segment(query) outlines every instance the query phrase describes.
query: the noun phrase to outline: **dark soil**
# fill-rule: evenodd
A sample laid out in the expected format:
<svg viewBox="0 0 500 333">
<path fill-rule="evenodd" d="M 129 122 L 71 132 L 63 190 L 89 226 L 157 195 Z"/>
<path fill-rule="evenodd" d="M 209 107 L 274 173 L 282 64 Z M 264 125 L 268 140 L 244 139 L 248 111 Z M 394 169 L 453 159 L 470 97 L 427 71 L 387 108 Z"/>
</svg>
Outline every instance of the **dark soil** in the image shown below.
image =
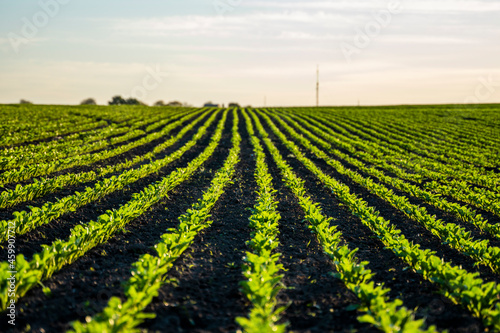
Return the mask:
<svg viewBox="0 0 500 333">
<path fill-rule="evenodd" d="M 135 165 L 130 168 L 126 168 L 114 173 L 106 175 L 106 177 L 100 177 L 94 181 L 72 185 L 26 202 L 21 203 L 9 208 L 0 209 L 0 220 L 9 220 L 13 218 L 13 212 L 20 211 L 29 210 L 29 206 L 40 207 L 47 202 L 54 202 L 63 197 L 74 194 L 76 192 L 83 192 L 86 187 L 93 187 L 95 183 L 103 179 L 118 175 L 129 169 L 136 169 L 144 164 L 149 163 L 148 159 Z M 157 145 L 169 139 L 164 137 L 147 144 L 134 148 L 124 153 L 109 159 L 101 161 L 93 165 L 85 167 L 76 167 L 76 169 L 62 171 L 57 173 L 57 175 L 62 175 L 70 173 L 78 173 L 98 170 L 100 168 L 124 162 L 133 158 L 147 154 Z M 187 132 L 178 142 L 155 156 L 154 160 L 161 159 L 175 151 L 189 141 L 203 123 L 209 117 L 207 116 L 196 126 L 192 130 Z M 182 130 L 182 126 L 174 129 L 168 136 L 175 136 Z M 10 188 L 14 188 L 17 184 L 5 185 Z M 220 115 L 215 121 L 219 121 Z"/>
<path fill-rule="evenodd" d="M 387 188 L 392 190 L 397 196 L 406 196 L 411 204 L 424 207 L 431 216 L 435 216 L 436 219 L 440 219 L 445 223 L 452 223 L 457 224 L 466 229 L 466 231 L 470 232 L 472 237 L 479 240 L 487 239 L 490 243 L 491 246 L 500 246 L 500 239 L 497 238 L 485 232 L 483 232 L 478 229 L 472 224 L 461 220 L 451 213 L 446 212 L 416 197 L 414 197 L 388 184 L 378 181 L 378 179 L 361 170 L 357 167 L 330 153 L 320 145 L 310 140 L 313 144 L 326 153 L 332 158 L 341 161 L 344 166 L 359 173 L 366 178 L 371 178 L 385 186 Z M 500 218 L 496 217 L 492 213 L 484 215 L 485 218 L 489 218 L 490 223 L 495 223 L 500 222 Z M 282 119 L 290 126 L 300 133 L 300 130 L 285 119 Z M 328 142 L 327 139 L 319 135 L 316 136 Z M 360 159 L 365 165 L 370 166 L 369 163 Z M 460 203 L 463 207 L 468 207 L 467 204 Z M 399 178 L 393 175 L 389 175 L 394 178 Z M 308 155 L 311 157 L 315 159 L 314 155 Z M 302 145 L 296 141 L 299 146 Z M 388 175 L 390 173 L 383 171 Z M 303 150 L 307 150 L 304 146 Z M 349 152 L 342 151 L 347 154 Z"/>
<path fill-rule="evenodd" d="M 362 133 L 367 134 L 371 136 L 373 136 L 373 135 L 369 133 L 365 133 L 359 124 L 352 124 L 352 121 L 349 121 L 345 120 L 351 125 L 358 130 L 356 131 L 346 128 L 344 129 L 351 133 L 351 135 L 355 135 L 359 137 L 363 140 L 369 140 L 360 134 Z M 404 150 L 408 150 L 405 148 L 400 145 L 389 142 L 386 138 L 378 138 L 387 144 L 394 145 L 398 146 Z M 417 151 L 412 151 L 412 153 L 418 156 L 433 159 L 421 153 L 417 152 L 415 152 Z M 481 188 L 486 188 L 488 187 L 476 184 L 472 184 L 475 186 Z M 461 161 L 465 164 L 469 164 L 472 167 L 471 162 L 465 161 Z M 496 168 L 488 168 L 490 169 L 485 169 L 488 170 L 493 170 Z"/>
<path fill-rule="evenodd" d="M 218 117 L 208 130 L 206 135 L 194 146 L 179 159 L 169 164 L 158 172 L 141 179 L 127 186 L 122 190 L 114 192 L 106 196 L 99 201 L 90 203 L 73 212 L 64 215 L 46 225 L 41 226 L 26 235 L 19 235 L 16 240 L 16 249 L 17 253 L 21 253 L 27 258 L 31 258 L 32 255 L 42 250 L 41 244 L 49 244 L 56 239 L 64 239 L 68 237 L 72 227 L 79 223 L 85 223 L 96 218 L 110 209 L 113 209 L 126 203 L 132 198 L 133 193 L 139 192 L 145 187 L 166 176 L 174 170 L 180 167 L 184 167 L 194 158 L 199 155 L 208 144 L 210 140 L 210 133 L 216 129 Z M 190 132 L 180 140 L 180 141 L 157 156 L 159 160 L 181 147 L 190 140 L 196 129 Z M 0 254 L 6 256 L 7 248 L 0 250 Z M 42 206 L 44 198 L 35 201 Z M 52 194 L 53 198 L 60 197 L 61 193 L 56 194 Z M 75 192 L 68 192 L 69 196 Z M 79 186 L 80 191 L 85 190 Z M 148 152 L 143 150 L 142 154 Z M 13 211 L 12 207 L 11 209 L 5 211 Z"/>
<path fill-rule="evenodd" d="M 319 159 L 303 146 L 301 151 L 310 159 L 326 174 L 349 187 L 353 193 L 362 198 L 369 206 L 376 207 L 382 217 L 392 222 L 397 228 L 401 230 L 408 240 L 421 245 L 422 248 L 428 248 L 436 251 L 436 255 L 453 264 L 462 267 L 471 272 L 480 272 L 483 279 L 488 281 L 498 280 L 498 275 L 492 273 L 490 269 L 485 266 L 477 266 L 472 258 L 441 243 L 441 240 L 433 235 L 421 225 L 405 216 L 404 214 L 379 197 L 370 193 L 367 189 L 351 180 L 349 177 L 336 172 L 334 168 L 327 164 L 323 159 Z M 276 126 L 284 133 L 288 133 L 276 122 Z M 300 142 L 288 138 L 300 146 Z M 280 141 L 280 146 L 284 149 L 286 148 Z M 267 123 L 263 122 L 270 133 L 272 131 L 267 128 Z M 285 150 L 289 155 L 289 150 Z"/>
<path fill-rule="evenodd" d="M 176 263 L 168 275 L 174 282 L 162 288 L 159 297 L 147 307 L 146 311 L 156 313 L 157 317 L 144 323 L 141 327 L 153 332 L 235 332 L 238 328 L 234 318 L 247 315 L 248 300 L 239 291 L 239 282 L 244 279 L 241 268 L 244 255 L 248 249 L 245 242 L 250 239 L 249 219 L 251 212 L 248 208 L 254 206 L 256 197 L 255 190 L 253 152 L 244 128 L 244 120 L 241 115 L 239 127 L 243 139 L 242 144 L 241 159 L 236 168 L 234 184 L 228 186 L 213 208 L 210 219 L 214 223 L 196 237 L 193 244 Z"/>
<path fill-rule="evenodd" d="M 29 141 L 25 141 L 21 143 L 0 146 L 0 148 L 11 148 L 36 144 L 54 141 L 60 140 L 65 137 L 78 133 L 83 133 L 92 131 L 98 129 L 104 128 L 107 126 L 96 126 L 96 127 L 84 130 L 77 132 L 69 132 L 56 136 L 52 136 L 40 139 L 37 139 Z M 96 123 L 102 120 L 95 120 Z"/>
<path fill-rule="evenodd" d="M 43 283 L 51 289 L 52 296 L 45 295 L 40 288 L 32 289 L 18 304 L 19 311 L 15 329 L 10 328 L 5 321 L 0 321 L 0 331 L 4 332 L 58 332 L 70 329 L 69 323 L 76 320 L 84 321 L 86 316 L 92 316 L 102 311 L 111 296 L 123 297 L 121 283 L 130 277 L 130 266 L 144 253 L 154 254 L 153 245 L 159 242 L 161 236 L 169 228 L 175 227 L 178 222 L 177 218 L 182 214 L 199 198 L 209 185 L 216 170 L 221 167 L 227 155 L 231 132 L 227 130 L 214 154 L 198 171 L 192 178 L 172 191 L 168 197 L 161 200 L 147 212 L 127 225 L 124 232 L 113 237 L 110 241 L 93 249 L 71 266 L 64 268 L 52 278 Z M 208 145 L 207 136 L 198 147 L 194 148 L 192 156 L 184 155 L 177 166 L 182 168 Z M 227 120 L 226 127 L 231 125 L 231 119 Z M 171 171 L 162 170 L 166 175 Z M 44 238 L 40 243 L 47 243 Z"/>
<path fill-rule="evenodd" d="M 321 184 L 317 178 L 298 161 L 272 132 L 262 118 L 262 124 L 282 155 L 302 179 L 306 181 L 305 187 L 312 190 L 308 192 L 313 200 L 320 203 L 326 215 L 334 218 L 332 224 L 337 226 L 344 236 L 344 240 L 348 242 L 351 248 L 359 248 L 358 257 L 361 261 L 370 261 L 368 268 L 376 273 L 374 280 L 391 288 L 390 298 L 400 298 L 408 308 L 418 307 L 418 315 L 425 318 L 430 325 L 435 325 L 440 328 L 446 328 L 454 331 L 473 332 L 484 331 L 481 321 L 471 316 L 468 312 L 453 304 L 447 299 L 440 296 L 437 288 L 410 269 L 378 240 L 374 234 L 357 218 L 328 190 Z M 346 177 L 333 172 L 329 166 L 324 164 L 309 154 L 309 157 L 329 175 L 349 186 L 353 193 L 360 195 L 372 206 L 376 207 L 380 211 L 381 215 L 397 225 L 410 240 L 413 235 L 418 235 L 421 243 L 426 243 L 441 249 L 443 253 L 449 254 L 445 260 L 455 259 L 453 251 L 436 241 L 425 239 L 413 230 L 413 222 L 400 214 L 393 208 L 379 199 L 375 198 L 365 190 L 349 181 Z M 422 248 L 429 247 L 424 244 Z"/>
<path fill-rule="evenodd" d="M 51 178 L 70 173 L 77 173 L 95 171 L 103 167 L 116 164 L 132 158 L 138 155 L 142 155 L 148 152 L 158 145 L 162 143 L 172 136 L 174 136 L 181 131 L 183 127 L 191 121 L 190 119 L 174 129 L 166 136 L 159 138 L 148 143 L 131 149 L 123 153 L 110 158 L 98 161 L 98 162 L 83 166 L 76 166 L 68 168 L 42 176 L 34 178 L 50 177 Z M 5 184 L 0 187 L 1 190 L 6 189 L 14 189 L 18 184 L 23 185 L 32 183 L 33 179 L 24 181 L 13 184 Z M 108 147 L 108 149 L 112 149 L 122 145 L 128 144 L 141 138 L 142 137 L 136 137 L 115 145 Z M 170 123 L 156 129 L 148 134 L 161 131 L 162 128 L 169 125 Z M 205 120 L 209 117 L 205 116 Z M 197 126 L 202 126 L 198 124 Z M 173 122 L 178 120 L 174 120 Z"/>
<path fill-rule="evenodd" d="M 357 319 L 358 315 L 354 307 L 360 303 L 355 295 L 339 280 L 331 276 L 335 271 L 329 258 L 324 254 L 321 246 L 304 221 L 304 213 L 290 189 L 283 183 L 281 175 L 277 166 L 272 159 L 271 155 L 267 152 L 267 159 L 274 182 L 274 188 L 278 191 L 277 198 L 279 202 L 278 209 L 281 215 L 278 253 L 281 253 L 280 262 L 285 267 L 284 277 L 282 281 L 287 289 L 283 290 L 278 297 L 281 303 L 288 306 L 282 317 L 282 321 L 290 323 L 290 327 L 295 332 L 349 332 L 353 331 L 364 332 L 378 331 L 368 325 L 360 323 Z"/>
<path fill-rule="evenodd" d="M 229 184 L 211 212 L 212 225 L 197 236 L 193 244 L 181 257 L 167 275 L 167 282 L 145 311 L 157 314 L 155 318 L 144 322 L 139 329 L 155 332 L 234 332 L 240 329 L 235 321 L 236 317 L 249 315 L 250 303 L 239 290 L 239 282 L 245 279 L 241 268 L 251 233 L 248 219 L 256 199 L 255 162 L 244 119 L 240 112 L 240 132 L 243 137 L 241 159 L 236 168 L 234 183 Z M 131 265 L 145 253 L 154 254 L 153 247 L 167 229 L 177 226 L 178 219 L 207 189 L 217 169 L 221 167 L 231 147 L 231 128 L 233 117 L 229 113 L 223 137 L 213 156 L 187 181 L 180 185 L 141 216 L 127 225 L 124 231 L 114 236 L 106 243 L 94 248 L 72 265 L 64 268 L 43 284 L 51 289 L 51 295 L 45 295 L 38 286 L 17 302 L 16 326 L 12 328 L 5 319 L 0 322 L 0 332 L 61 332 L 70 329 L 72 321 L 81 321 L 102 311 L 111 296 L 123 298 L 122 283 L 129 279 Z M 266 150 L 268 164 L 279 204 L 278 209 L 281 215 L 279 241 L 280 262 L 284 267 L 283 289 L 278 296 L 279 304 L 287 306 L 280 321 L 289 323 L 288 329 L 295 332 L 376 332 L 372 326 L 359 322 L 357 318 L 361 313 L 355 310 L 360 301 L 341 281 L 333 276 L 335 269 L 304 220 L 304 214 L 293 194 L 284 184 L 279 170 Z M 427 324 L 454 332 L 484 332 L 483 324 L 468 312 L 440 295 L 438 288 L 410 269 L 378 240 L 373 233 L 366 227 L 287 150 L 262 121 L 271 138 L 288 162 L 304 181 L 312 200 L 321 204 L 324 214 L 334 218 L 331 223 L 337 227 L 350 248 L 358 248 L 357 258 L 370 262 L 368 267 L 376 274 L 373 280 L 391 289 L 389 297 L 401 299 L 408 308 L 416 308 L 416 318 L 425 318 Z M 94 219 L 107 210 L 116 208 L 131 199 L 131 195 L 188 163 L 206 147 L 215 128 L 215 122 L 197 145 L 158 173 L 140 180 L 124 189 L 66 215 L 16 240 L 16 250 L 29 258 L 47 244 L 58 238 L 65 239 L 76 224 Z M 471 271 L 479 271 L 485 280 L 499 281 L 497 276 L 482 268 L 475 267 L 471 259 L 444 245 L 427 231 L 383 201 L 335 171 L 325 163 L 307 154 L 326 173 L 344 183 L 399 228 L 409 239 L 435 251 L 440 256 Z M 13 208 L 18 211 L 29 205 L 40 206 L 44 202 L 80 191 L 90 183 L 72 187 Z M 147 152 L 162 141 L 157 141 L 102 163 L 108 166 Z M 176 150 L 192 137 L 200 124 L 175 145 L 157 157 L 161 158 Z M 447 221 L 453 218 L 437 210 L 428 211 Z M 2 210 L 0 218 L 10 218 L 13 210 Z M 423 204 L 417 199 L 412 199 L 415 204 Z M 1 250 L 0 255 L 6 257 L 5 250 Z"/>
</svg>

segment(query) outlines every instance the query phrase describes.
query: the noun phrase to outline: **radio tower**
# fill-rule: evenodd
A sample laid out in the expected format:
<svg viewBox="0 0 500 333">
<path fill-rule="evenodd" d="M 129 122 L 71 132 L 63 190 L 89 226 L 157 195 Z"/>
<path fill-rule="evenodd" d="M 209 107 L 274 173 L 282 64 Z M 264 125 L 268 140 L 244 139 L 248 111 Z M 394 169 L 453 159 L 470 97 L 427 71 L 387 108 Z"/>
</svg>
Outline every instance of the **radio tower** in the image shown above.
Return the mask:
<svg viewBox="0 0 500 333">
<path fill-rule="evenodd" d="M 317 75 L 316 92 L 316 107 L 319 107 L 319 64 L 317 67 Z"/>
</svg>

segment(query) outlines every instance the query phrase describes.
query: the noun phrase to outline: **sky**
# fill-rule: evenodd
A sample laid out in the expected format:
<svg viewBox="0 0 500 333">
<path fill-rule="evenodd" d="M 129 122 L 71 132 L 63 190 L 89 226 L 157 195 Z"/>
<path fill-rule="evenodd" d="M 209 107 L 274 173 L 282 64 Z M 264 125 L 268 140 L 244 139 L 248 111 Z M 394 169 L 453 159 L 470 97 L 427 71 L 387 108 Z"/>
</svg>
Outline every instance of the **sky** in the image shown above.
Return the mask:
<svg viewBox="0 0 500 333">
<path fill-rule="evenodd" d="M 496 0 L 342 0 L 321 1 L 182 0 L 109 0 L 105 1 L 85 0 L 0 0 L 0 103 L 17 103 L 22 98 L 38 104 L 78 104 L 89 96 L 101 104 L 107 104 L 112 96 L 135 97 L 149 104 L 162 100 L 166 102 L 176 100 L 198 106 L 209 101 L 222 104 L 236 102 L 244 106 L 311 106 L 316 104 L 316 71 L 319 64 L 319 105 L 359 105 L 471 103 L 500 103 L 500 2 Z"/>
</svg>

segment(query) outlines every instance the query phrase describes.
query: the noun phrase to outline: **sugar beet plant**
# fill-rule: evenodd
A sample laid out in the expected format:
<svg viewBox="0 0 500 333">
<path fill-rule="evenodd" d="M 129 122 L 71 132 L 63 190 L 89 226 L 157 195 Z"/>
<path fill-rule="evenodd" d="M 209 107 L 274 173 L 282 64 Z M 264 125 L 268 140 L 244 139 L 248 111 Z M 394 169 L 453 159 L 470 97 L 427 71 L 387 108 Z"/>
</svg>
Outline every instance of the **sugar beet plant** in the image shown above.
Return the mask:
<svg viewBox="0 0 500 333">
<path fill-rule="evenodd" d="M 310 228 L 316 235 L 325 252 L 331 259 L 338 272 L 337 276 L 345 283 L 347 287 L 357 295 L 362 303 L 359 310 L 363 315 L 359 317 L 360 321 L 369 323 L 385 332 L 437 332 L 436 328 L 432 326 L 427 329 L 423 328 L 424 324 L 423 320 L 415 320 L 413 312 L 404 307 L 401 300 L 391 301 L 386 295 L 389 290 L 382 285 L 376 286 L 372 280 L 373 274 L 367 267 L 368 262 L 359 262 L 355 256 L 357 249 L 351 251 L 347 245 L 342 245 L 341 233 L 337 231 L 335 226 L 330 226 L 330 219 L 323 214 L 319 205 L 311 200 L 304 187 L 304 182 L 294 173 L 292 169 L 284 160 L 278 150 L 268 137 L 261 124 L 259 119 L 253 114 L 254 119 L 261 136 L 282 174 L 286 185 L 290 188 L 297 198 L 301 207 L 304 211 L 306 219 L 310 224 Z"/>
<path fill-rule="evenodd" d="M 159 170 L 179 158 L 194 145 L 206 132 L 207 127 L 213 122 L 218 113 L 214 113 L 199 130 L 193 137 L 193 139 L 179 149 L 174 153 L 163 158 L 141 166 L 140 168 L 127 170 L 119 175 L 110 177 L 98 182 L 92 187 L 87 187 L 83 193 L 77 192 L 73 195 L 62 198 L 55 202 L 47 202 L 41 208 L 35 207 L 31 207 L 30 212 L 14 212 L 15 218 L 9 221 L 4 221 L 0 222 L 0 230 L 7 230 L 9 225 L 16 225 L 16 234 L 21 235 L 34 229 L 39 226 L 49 223 L 58 218 L 65 213 L 73 211 L 89 203 L 96 201 L 105 196 L 122 189 L 126 186 Z M 172 145 L 181 139 L 184 134 L 191 129 L 191 126 L 186 126 L 182 131 L 159 146 L 162 150 Z M 6 239 L 0 238 L 1 242 Z"/>
<path fill-rule="evenodd" d="M 4 318 L 14 310 L 16 326 L 0 321 L 0 332 L 46 331 L 95 332 L 185 331 L 285 332 L 289 331 L 348 330 L 395 332 L 453 332 L 462 330 L 500 332 L 500 108 L 496 105 L 477 105 L 473 113 L 450 106 L 343 107 L 240 109 L 128 106 L 68 106 L 0 105 L 0 253 L 0 305 Z M 325 286 L 312 279 L 308 285 L 293 282 L 304 277 L 294 268 L 284 269 L 284 259 L 294 262 L 295 233 L 279 233 L 290 221 L 307 243 L 320 245 L 308 248 L 306 260 L 324 261 L 306 268 L 336 286 L 350 299 L 322 306 Z M 223 279 L 225 267 L 218 267 L 211 250 L 198 252 L 187 249 L 209 246 L 205 236 L 220 230 L 232 234 L 227 244 L 214 244 L 243 257 L 240 276 L 228 275 L 225 286 L 216 279 Z M 86 313 L 72 313 L 67 291 L 93 290 L 102 283 L 103 273 L 113 271 L 117 250 L 122 257 L 133 256 L 123 278 L 113 277 L 119 283 L 105 286 L 118 296 L 97 300 L 94 294 L 74 305 Z M 173 276 L 187 283 L 192 277 L 181 261 L 188 256 L 201 256 L 212 264 L 196 266 L 204 309 L 193 294 L 171 282 Z M 218 214 L 242 202 L 245 191 L 238 191 L 229 199 L 228 187 L 255 186 L 256 201 L 239 208 L 252 213 Z M 164 230 L 156 213 L 178 203 L 191 207 L 171 220 L 174 227 Z M 142 229 L 160 236 L 146 241 L 151 248 L 129 248 L 129 239 L 142 239 Z M 202 178 L 194 185 L 203 191 L 200 196 L 187 180 L 216 164 L 212 179 Z M 97 256 L 100 262 L 92 273 L 78 270 Z M 434 313 L 429 298 L 442 300 L 442 313 Z M 356 314 L 348 328 L 338 313 Z M 410 294 L 399 288 L 409 275 Z M 285 203 L 290 210 L 285 220 L 279 213 Z M 169 318 L 162 318 L 160 313 L 162 306 L 168 306 Z M 231 291 L 231 296 L 222 304 L 218 295 Z M 334 221 L 326 212 L 335 212 L 340 217 Z M 296 290 L 290 291 L 284 281 L 290 281 Z M 230 249 L 232 241 L 240 243 L 238 249 Z M 383 257 L 391 266 L 376 261 Z M 389 276 L 389 267 L 399 267 Z M 244 232 L 233 229 L 248 225 Z M 276 192 L 282 186 L 288 190 Z"/>
<path fill-rule="evenodd" d="M 191 176 L 199 167 L 205 161 L 210 157 L 220 140 L 226 119 L 227 111 L 219 123 L 217 130 L 211 138 L 211 143 L 198 158 L 191 161 L 187 167 L 177 169 L 168 176 L 149 186 L 139 193 L 133 194 L 133 199 L 119 208 L 108 212 L 98 217 L 97 221 L 91 221 L 84 225 L 78 225 L 71 230 L 70 237 L 66 240 L 57 240 L 50 245 L 43 245 L 43 251 L 34 255 L 31 261 L 26 261 L 23 255 L 19 254 L 16 259 L 17 281 L 15 292 L 17 298 L 23 296 L 31 289 L 42 281 L 50 277 L 63 267 L 72 263 L 96 246 L 105 242 L 122 229 L 125 225 L 145 212 L 173 189 Z M 7 285 L 2 285 L 2 309 L 5 309 L 9 301 Z M 9 268 L 9 262 L 2 262 L 0 266 L 2 270 L 0 277 L 6 279 L 10 277 Z M 203 132 L 201 128 L 199 133 L 190 142 L 196 142 Z M 177 150 L 173 155 L 179 154 Z"/>
<path fill-rule="evenodd" d="M 125 284 L 124 293 L 126 300 L 122 302 L 120 298 L 114 297 L 110 299 L 107 307 L 99 314 L 83 323 L 77 322 L 73 323 L 73 332 L 130 332 L 137 331 L 136 327 L 146 318 L 154 318 L 154 314 L 143 313 L 143 309 L 158 295 L 158 290 L 167 283 L 166 275 L 174 263 L 193 242 L 198 233 L 211 226 L 211 221 L 207 221 L 210 216 L 210 212 L 224 191 L 225 187 L 231 182 L 235 170 L 235 166 L 239 160 L 241 138 L 238 132 L 238 118 L 234 111 L 233 134 L 233 146 L 222 168 L 217 171 L 209 189 L 203 193 L 203 197 L 182 215 L 178 218 L 179 224 L 177 228 L 173 228 L 161 236 L 162 240 L 154 246 L 156 253 L 155 257 L 149 254 L 142 255 L 132 266 L 131 277 Z M 217 141 L 213 143 L 203 154 L 210 156 L 216 146 Z M 198 166 L 207 158 L 201 156 Z"/>
<path fill-rule="evenodd" d="M 56 192 L 69 186 L 92 181 L 103 178 L 107 175 L 118 172 L 126 168 L 129 168 L 143 161 L 153 158 L 159 153 L 173 144 L 176 141 L 171 139 L 158 145 L 150 152 L 119 163 L 101 167 L 94 171 L 75 173 L 68 173 L 51 178 L 49 177 L 34 179 L 33 182 L 25 185 L 18 184 L 14 189 L 4 191 L 0 193 L 0 208 L 6 208 L 14 206 L 20 203 L 35 199 L 50 193 Z M 160 134 L 154 133 L 140 140 L 140 145 L 146 144 L 156 139 L 166 136 L 173 130 L 189 120 L 189 125 L 185 126 L 179 133 L 176 138 L 180 137 L 196 125 L 202 118 L 192 118 L 200 113 L 196 112 L 185 116 L 171 123 L 164 127 Z M 182 116 L 182 115 L 169 118 L 173 120 Z"/>
<path fill-rule="evenodd" d="M 244 269 L 243 273 L 246 279 L 241 282 L 241 289 L 252 305 L 248 318 L 240 317 L 236 320 L 245 332 L 253 333 L 264 332 L 284 332 L 287 324 L 278 324 L 280 313 L 284 311 L 285 306 L 278 306 L 277 295 L 284 285 L 281 283 L 283 267 L 279 262 L 281 254 L 275 252 L 280 243 L 278 237 L 279 231 L 278 224 L 281 217 L 277 210 L 278 203 L 275 198 L 276 191 L 273 189 L 272 178 L 269 173 L 264 151 L 259 139 L 255 135 L 252 123 L 246 112 L 244 112 L 247 128 L 254 150 L 256 166 L 255 177 L 258 187 L 256 204 L 249 219 L 252 230 L 252 238 L 247 243 L 251 250 L 246 252 Z"/>
<path fill-rule="evenodd" d="M 410 203 L 406 197 L 397 195 L 385 186 L 359 174 L 352 170 L 343 166 L 338 160 L 331 158 L 323 151 L 318 148 L 305 138 L 298 133 L 281 119 L 276 118 L 292 137 L 298 140 L 303 146 L 307 148 L 316 156 L 324 160 L 338 172 L 341 174 L 346 175 L 355 182 L 365 187 L 367 190 L 383 199 L 413 220 L 421 224 L 439 238 L 443 238 L 446 243 L 452 247 L 472 257 L 480 264 L 486 265 L 496 272 L 500 272 L 500 248 L 490 246 L 488 240 L 475 240 L 466 229 L 454 223 L 446 223 L 430 215 L 425 208 Z M 408 184 L 394 180 L 390 177 L 385 176 L 383 173 L 376 173 L 379 178 L 393 186 L 400 189 L 404 189 L 416 196 L 421 196 L 428 199 L 425 201 L 431 201 L 431 193 L 423 193 Z M 486 227 L 488 222 L 476 217 L 468 221 L 483 229 L 488 229 L 495 232 L 495 227 L 490 228 Z M 365 168 L 354 160 L 346 157 L 349 162 L 365 172 Z M 459 207 L 454 206 L 454 211 L 463 219 L 465 211 Z M 450 204 L 446 201 L 439 205 L 443 210 L 452 209 Z M 314 136 L 306 131 L 302 130 L 306 135 Z"/>
<path fill-rule="evenodd" d="M 328 187 L 340 201 L 347 205 L 353 214 L 359 217 L 364 224 L 368 227 L 382 240 L 386 247 L 390 249 L 399 257 L 404 260 L 418 273 L 432 282 L 438 284 L 441 293 L 455 302 L 467 308 L 476 316 L 482 319 L 485 325 L 500 331 L 500 285 L 492 281 L 487 283 L 478 277 L 479 273 L 471 273 L 457 266 L 451 264 L 436 256 L 434 252 L 428 249 L 422 250 L 419 245 L 410 243 L 398 229 L 387 220 L 381 217 L 376 209 L 370 206 L 363 200 L 352 194 L 348 186 L 339 182 L 322 171 L 309 159 L 300 150 L 296 144 L 288 139 L 271 121 L 268 116 L 263 116 L 274 133 L 294 155 L 298 159 Z"/>
</svg>

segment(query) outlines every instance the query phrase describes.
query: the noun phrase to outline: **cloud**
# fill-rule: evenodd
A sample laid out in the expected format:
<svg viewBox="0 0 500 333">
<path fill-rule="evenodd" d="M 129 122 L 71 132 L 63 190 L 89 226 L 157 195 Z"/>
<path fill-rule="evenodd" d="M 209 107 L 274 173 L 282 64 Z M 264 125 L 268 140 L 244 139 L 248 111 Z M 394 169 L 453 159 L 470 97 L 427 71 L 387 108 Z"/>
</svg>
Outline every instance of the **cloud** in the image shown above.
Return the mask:
<svg viewBox="0 0 500 333">
<path fill-rule="evenodd" d="M 31 47 L 35 46 L 39 46 L 51 39 L 44 37 L 37 37 L 35 38 L 26 39 L 27 43 L 19 43 L 18 47 L 21 53 L 24 49 L 28 49 Z M 0 36 L 0 52 L 2 52 L 8 54 L 16 54 L 15 52 L 15 48 L 9 39 L 10 38 L 1 38 Z"/>
<path fill-rule="evenodd" d="M 372 0 L 368 1 L 278 1 L 262 1 L 246 2 L 242 4 L 244 7 L 258 8 L 292 9 L 321 9 L 325 10 L 329 9 L 366 11 L 386 7 L 388 3 L 396 1 L 394 0 Z M 428 0 L 400 0 L 407 12 L 429 12 L 433 13 L 442 12 L 483 12 L 500 11 L 500 3 L 495 1 L 445 0 L 430 1 Z"/>
<path fill-rule="evenodd" d="M 331 93 L 329 104 L 351 103 L 359 98 L 374 103 L 407 102 L 450 101 L 454 92 L 462 90 L 466 95 L 478 76 L 498 67 L 500 26 L 497 20 L 500 2 L 481 0 L 439 0 L 433 1 L 401 0 L 404 8 L 354 59 L 351 64 L 347 64 L 338 46 L 343 42 L 352 43 L 358 32 L 374 19 L 373 14 L 394 0 L 326 1 L 275 1 L 242 1 L 240 6 L 222 16 L 211 10 L 210 0 L 204 8 L 197 7 L 196 12 L 184 1 L 171 6 L 174 11 L 154 11 L 147 15 L 137 7 L 125 8 L 129 13 L 110 11 L 107 18 L 77 15 L 55 22 L 49 38 L 27 47 L 21 58 L 15 57 L 5 33 L 0 38 L 0 50 L 3 60 L 0 64 L 0 97 L 9 102 L 12 96 L 40 101 L 77 102 L 86 97 L 94 97 L 103 102 L 113 94 L 127 94 L 133 86 L 141 82 L 147 65 L 159 61 L 171 75 L 160 88 L 146 98 L 147 102 L 170 97 L 201 102 L 210 99 L 222 99 L 238 91 L 251 103 L 261 100 L 265 92 L 273 103 L 290 105 L 308 103 L 309 93 L 314 94 L 315 67 L 320 63 L 323 94 Z"/>
<path fill-rule="evenodd" d="M 398 45 L 405 44 L 414 44 L 437 45 L 448 45 L 453 44 L 468 45 L 478 43 L 478 41 L 466 38 L 457 37 L 437 36 L 416 35 L 412 36 L 398 34 L 386 37 L 384 37 L 384 43 L 393 43 Z"/>
<path fill-rule="evenodd" d="M 352 20 L 341 15 L 322 12 L 309 13 L 304 11 L 283 11 L 279 13 L 254 13 L 242 15 L 233 15 L 225 17 L 213 16 L 204 16 L 200 15 L 196 16 L 170 16 L 161 18 L 114 20 L 111 23 L 112 29 L 116 32 L 123 34 L 139 36 L 170 36 L 174 37 L 189 36 L 212 36 L 216 37 L 245 36 L 250 36 L 260 30 L 264 30 L 273 32 L 276 29 L 280 29 L 292 27 L 297 24 L 311 24 L 313 28 L 331 29 L 336 27 L 340 27 L 348 23 L 352 22 Z"/>
<path fill-rule="evenodd" d="M 294 47 L 293 42 L 315 42 L 323 41 L 332 42 L 352 39 L 355 29 L 364 27 L 367 22 L 374 20 L 374 13 L 388 6 L 389 1 L 375 1 L 353 2 L 340 1 L 324 2 L 243 2 L 242 6 L 261 8 L 277 8 L 268 12 L 234 12 L 223 17 L 216 15 L 181 15 L 151 18 L 112 19 L 107 21 L 114 34 L 131 38 L 142 38 L 146 40 L 157 38 L 174 38 L 181 46 L 201 40 L 203 44 L 210 40 L 213 48 L 224 42 L 226 48 L 229 42 L 233 48 L 246 47 L 249 41 L 267 43 L 266 47 L 273 48 L 272 40 L 291 42 L 280 47 Z M 404 8 L 403 12 L 393 17 L 390 24 L 383 32 L 384 36 L 394 35 L 392 42 L 413 42 L 424 45 L 427 41 L 430 45 L 441 43 L 455 44 L 488 39 L 499 32 L 499 27 L 487 19 L 471 18 L 471 13 L 479 13 L 493 17 L 495 12 L 500 10 L 500 3 L 485 1 L 419 1 L 401 0 Z M 439 17 L 434 19 L 418 14 L 426 11 Z M 450 15 L 453 11 L 458 15 Z M 392 39 L 385 39 L 386 43 Z"/>
<path fill-rule="evenodd" d="M 299 41 L 316 41 L 320 40 L 325 41 L 339 41 L 343 40 L 337 35 L 327 34 L 316 34 L 299 31 L 283 31 L 277 38 L 282 40 Z"/>
</svg>

